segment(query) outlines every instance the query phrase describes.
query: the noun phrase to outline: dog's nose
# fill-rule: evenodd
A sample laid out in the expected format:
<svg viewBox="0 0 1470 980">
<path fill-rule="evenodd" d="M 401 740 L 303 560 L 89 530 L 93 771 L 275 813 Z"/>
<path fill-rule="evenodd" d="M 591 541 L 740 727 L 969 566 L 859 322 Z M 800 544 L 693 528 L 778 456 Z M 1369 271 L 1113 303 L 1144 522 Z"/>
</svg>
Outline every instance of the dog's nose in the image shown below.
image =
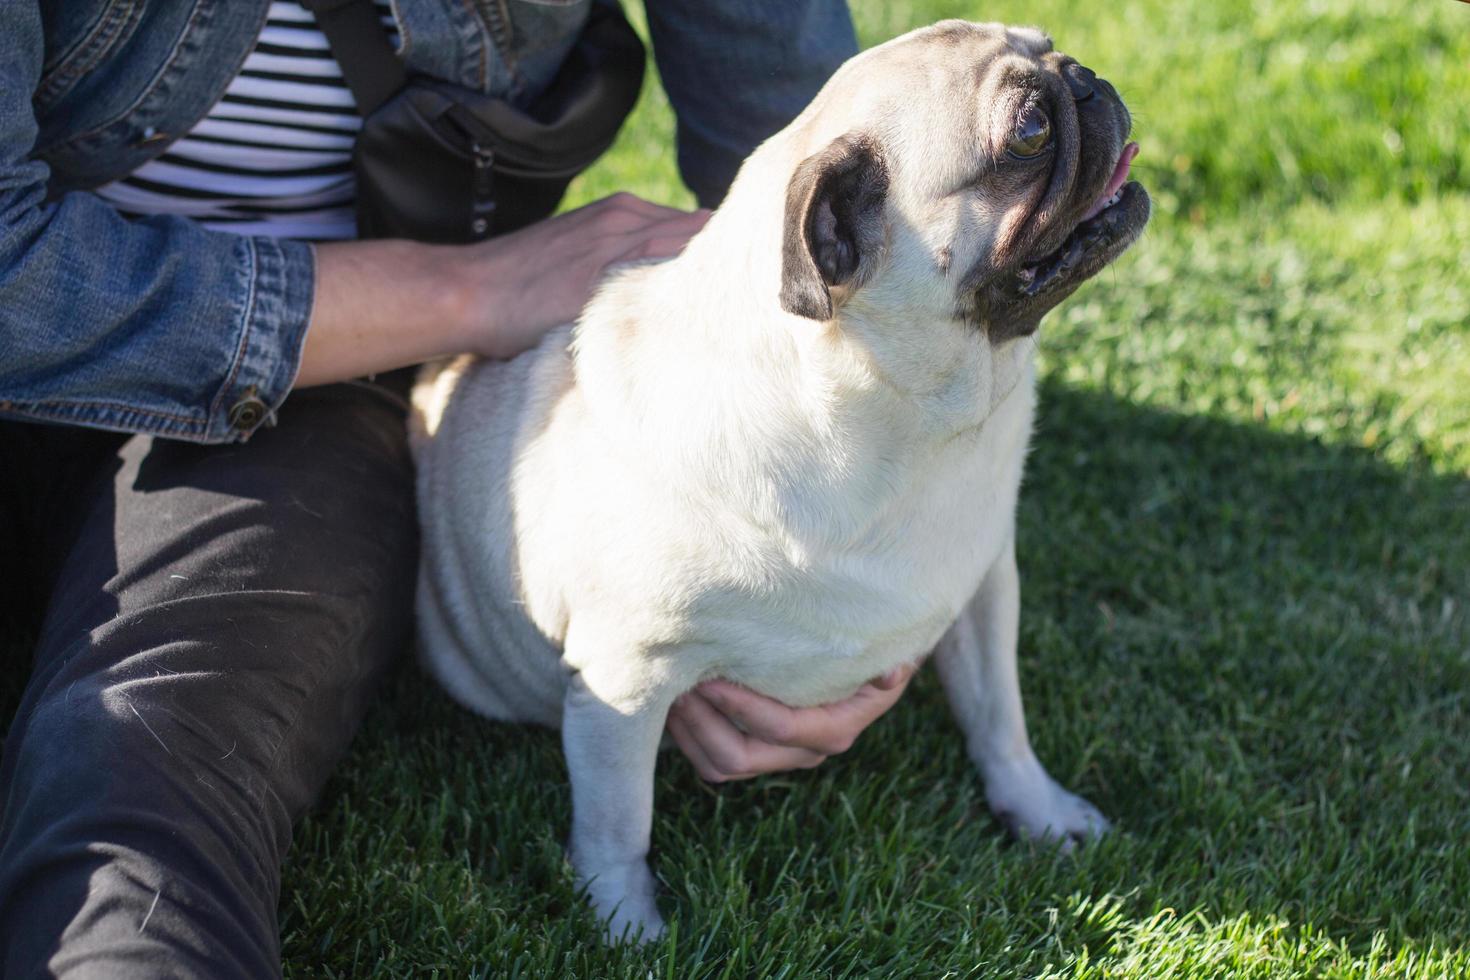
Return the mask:
<svg viewBox="0 0 1470 980">
<path fill-rule="evenodd" d="M 1063 73 L 1067 84 L 1076 102 L 1084 102 L 1093 97 L 1095 93 L 1094 84 L 1096 80 L 1096 75 L 1092 70 L 1078 63 L 1073 62 L 1066 66 Z"/>
</svg>

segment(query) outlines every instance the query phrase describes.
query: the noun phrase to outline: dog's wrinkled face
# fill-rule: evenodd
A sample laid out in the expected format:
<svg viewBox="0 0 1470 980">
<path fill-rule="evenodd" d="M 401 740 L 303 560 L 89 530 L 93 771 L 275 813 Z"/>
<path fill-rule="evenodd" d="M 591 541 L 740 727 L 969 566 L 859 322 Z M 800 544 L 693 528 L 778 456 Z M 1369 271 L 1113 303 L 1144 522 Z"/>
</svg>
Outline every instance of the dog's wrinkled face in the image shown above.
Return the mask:
<svg viewBox="0 0 1470 980">
<path fill-rule="evenodd" d="M 1140 234 L 1150 215 L 1148 194 L 1127 176 L 1137 145 L 1127 142 L 1132 119 L 1113 86 L 1073 59 L 1052 50 L 1050 39 L 1034 30 L 949 20 L 875 48 L 845 65 L 802 119 L 810 151 L 790 179 L 786 202 L 780 302 L 786 311 L 822 321 L 863 292 L 886 294 L 889 307 L 900 293 L 912 312 L 947 316 L 984 331 L 994 344 L 1032 333 L 1044 314 L 1125 250 Z"/>
</svg>

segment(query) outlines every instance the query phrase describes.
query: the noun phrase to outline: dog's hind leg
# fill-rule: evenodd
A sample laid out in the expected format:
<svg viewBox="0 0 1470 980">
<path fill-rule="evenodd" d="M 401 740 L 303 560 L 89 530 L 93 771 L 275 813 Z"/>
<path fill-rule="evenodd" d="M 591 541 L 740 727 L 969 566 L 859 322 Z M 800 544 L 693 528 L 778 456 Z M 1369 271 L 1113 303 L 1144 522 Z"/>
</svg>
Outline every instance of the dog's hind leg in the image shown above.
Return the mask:
<svg viewBox="0 0 1470 980">
<path fill-rule="evenodd" d="M 1065 848 L 1105 832 L 1109 823 L 1090 802 L 1065 790 L 1047 773 L 1033 752 L 1026 729 L 1017 670 L 1017 651 L 1020 593 L 1013 538 L 986 576 L 979 590 L 937 647 L 935 661 L 950 704 L 965 735 L 968 754 L 984 778 L 987 799 L 994 813 L 1016 836 L 1060 841 Z"/>
<path fill-rule="evenodd" d="M 580 886 L 584 886 L 597 914 L 606 922 L 609 941 L 647 942 L 660 936 L 665 928 L 655 903 L 656 882 L 646 863 L 651 834 L 654 776 L 657 752 L 673 691 L 666 701 L 656 683 L 635 691 L 636 665 L 622 662 L 602 667 L 596 674 L 578 673 L 571 678 L 566 695 L 562 725 L 563 744 L 571 782 L 573 813 L 568 853 Z"/>
</svg>

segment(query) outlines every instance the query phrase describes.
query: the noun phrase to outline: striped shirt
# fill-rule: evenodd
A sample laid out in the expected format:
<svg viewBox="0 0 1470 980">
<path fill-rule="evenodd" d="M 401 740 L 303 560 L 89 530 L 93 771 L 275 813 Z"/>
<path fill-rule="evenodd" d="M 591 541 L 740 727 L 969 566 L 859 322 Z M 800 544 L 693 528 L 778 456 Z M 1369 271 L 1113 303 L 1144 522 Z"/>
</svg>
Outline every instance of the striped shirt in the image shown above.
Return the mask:
<svg viewBox="0 0 1470 980">
<path fill-rule="evenodd" d="M 166 214 L 186 216 L 213 230 L 307 240 L 348 239 L 356 236 L 352 147 L 362 122 L 324 34 L 319 30 L 311 13 L 295 2 L 272 2 L 262 32 L 240 71 L 215 107 L 186 135 L 131 174 L 95 191 L 126 217 Z M 399 38 L 388 0 L 374 0 L 395 46 Z"/>
</svg>

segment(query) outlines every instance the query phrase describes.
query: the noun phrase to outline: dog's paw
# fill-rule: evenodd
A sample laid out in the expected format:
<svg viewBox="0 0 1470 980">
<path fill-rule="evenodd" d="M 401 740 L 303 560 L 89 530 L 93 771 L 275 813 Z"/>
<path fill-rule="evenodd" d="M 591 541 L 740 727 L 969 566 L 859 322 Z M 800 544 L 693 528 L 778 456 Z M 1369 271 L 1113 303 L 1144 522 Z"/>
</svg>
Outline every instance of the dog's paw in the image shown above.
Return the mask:
<svg viewBox="0 0 1470 980">
<path fill-rule="evenodd" d="M 646 907 L 630 907 L 626 902 L 619 905 L 606 920 L 603 939 L 608 945 L 629 944 L 641 946 L 663 938 L 667 929 L 653 902 L 647 903 Z"/>
<path fill-rule="evenodd" d="M 620 866 L 603 867 L 595 873 L 574 858 L 573 862 L 578 874 L 579 885 L 585 887 L 587 897 L 595 912 L 604 925 L 603 941 L 613 945 L 623 943 L 642 945 L 663 937 L 665 925 L 657 909 L 655 898 L 656 882 L 646 863 L 640 860 Z"/>
<path fill-rule="evenodd" d="M 1094 805 L 1082 797 L 1067 791 L 1050 776 L 1039 763 L 1033 760 L 1028 764 L 987 773 L 986 786 L 987 800 L 994 814 L 1014 836 L 1021 839 L 1057 843 L 1064 852 L 1070 852 L 1078 845 L 1101 836 L 1110 829 L 1110 823 Z"/>
</svg>

